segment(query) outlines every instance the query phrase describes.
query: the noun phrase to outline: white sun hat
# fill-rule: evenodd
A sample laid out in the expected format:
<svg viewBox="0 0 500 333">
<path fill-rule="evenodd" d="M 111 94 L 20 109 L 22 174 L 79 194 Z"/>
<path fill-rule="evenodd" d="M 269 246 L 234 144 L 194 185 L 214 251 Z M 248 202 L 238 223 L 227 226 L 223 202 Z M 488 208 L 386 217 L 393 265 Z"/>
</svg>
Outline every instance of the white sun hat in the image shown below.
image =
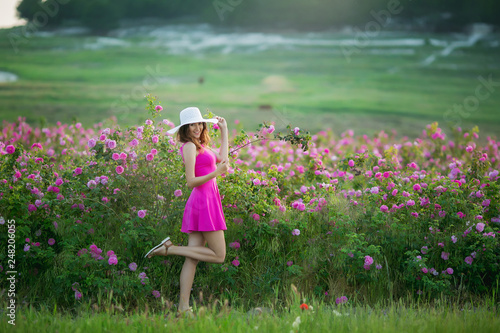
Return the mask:
<svg viewBox="0 0 500 333">
<path fill-rule="evenodd" d="M 219 121 L 216 119 L 206 119 L 202 117 L 200 110 L 196 107 L 190 107 L 183 109 L 180 113 L 180 125 L 167 131 L 168 134 L 173 134 L 182 126 L 188 124 L 202 122 L 207 122 L 216 123 Z"/>
</svg>

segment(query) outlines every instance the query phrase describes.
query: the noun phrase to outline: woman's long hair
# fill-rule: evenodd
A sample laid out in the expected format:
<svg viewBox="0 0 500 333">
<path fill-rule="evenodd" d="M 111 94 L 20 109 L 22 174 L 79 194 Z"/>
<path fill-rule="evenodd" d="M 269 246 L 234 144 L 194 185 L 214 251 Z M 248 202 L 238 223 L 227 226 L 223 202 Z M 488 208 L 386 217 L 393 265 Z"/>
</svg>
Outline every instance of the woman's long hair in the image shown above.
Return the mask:
<svg viewBox="0 0 500 333">
<path fill-rule="evenodd" d="M 203 122 L 203 127 L 202 131 L 200 135 L 200 142 L 197 141 L 199 140 L 194 140 L 194 139 L 189 133 L 189 125 L 191 124 L 188 124 L 181 126 L 177 133 L 176 140 L 182 142 L 193 142 L 198 150 L 202 149 L 201 143 L 205 146 L 208 146 L 210 142 L 210 138 L 206 122 Z"/>
</svg>

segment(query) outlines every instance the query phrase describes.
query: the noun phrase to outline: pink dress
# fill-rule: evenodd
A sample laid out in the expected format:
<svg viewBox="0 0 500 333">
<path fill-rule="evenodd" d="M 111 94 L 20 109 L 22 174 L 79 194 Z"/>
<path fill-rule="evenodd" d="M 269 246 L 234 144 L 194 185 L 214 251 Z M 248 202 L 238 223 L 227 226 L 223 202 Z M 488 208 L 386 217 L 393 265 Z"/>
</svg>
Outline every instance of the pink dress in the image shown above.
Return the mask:
<svg viewBox="0 0 500 333">
<path fill-rule="evenodd" d="M 225 219 L 222 207 L 221 199 L 217 185 L 216 176 L 205 183 L 193 189 L 186 203 L 181 230 L 181 232 L 189 233 L 193 231 L 204 231 L 227 230 Z M 196 157 L 195 166 L 195 177 L 204 176 L 216 170 L 216 156 L 211 150 L 202 145 L 203 148 Z M 183 151 L 184 144 L 179 148 L 184 161 Z"/>
</svg>

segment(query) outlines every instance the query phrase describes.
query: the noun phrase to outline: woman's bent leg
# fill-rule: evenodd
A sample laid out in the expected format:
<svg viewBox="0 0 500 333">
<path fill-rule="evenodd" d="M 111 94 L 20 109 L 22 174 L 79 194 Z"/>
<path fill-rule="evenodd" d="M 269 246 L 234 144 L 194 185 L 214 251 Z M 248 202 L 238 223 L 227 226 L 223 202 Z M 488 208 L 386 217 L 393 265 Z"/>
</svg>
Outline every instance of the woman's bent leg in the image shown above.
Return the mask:
<svg viewBox="0 0 500 333">
<path fill-rule="evenodd" d="M 172 245 L 168 250 L 167 255 L 173 255 L 184 256 L 189 258 L 206 262 L 215 263 L 223 263 L 225 258 L 226 252 L 224 233 L 221 229 L 217 231 L 201 232 L 203 238 L 208 242 L 208 248 L 203 246 L 176 246 Z"/>
<path fill-rule="evenodd" d="M 179 311 L 186 311 L 189 307 L 189 301 L 192 287 L 193 283 L 198 260 L 189 257 L 185 257 L 185 262 L 181 271 L 180 278 L 180 290 Z M 193 232 L 189 234 L 188 247 L 204 247 L 205 243 L 205 240 L 201 232 Z"/>
</svg>

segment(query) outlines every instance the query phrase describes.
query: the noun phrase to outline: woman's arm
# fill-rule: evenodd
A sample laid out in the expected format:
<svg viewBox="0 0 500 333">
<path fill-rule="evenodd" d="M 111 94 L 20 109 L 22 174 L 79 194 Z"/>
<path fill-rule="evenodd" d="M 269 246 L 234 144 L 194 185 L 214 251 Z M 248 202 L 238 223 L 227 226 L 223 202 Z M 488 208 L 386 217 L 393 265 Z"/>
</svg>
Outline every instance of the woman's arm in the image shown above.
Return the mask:
<svg viewBox="0 0 500 333">
<path fill-rule="evenodd" d="M 228 132 L 227 123 L 225 119 L 221 117 L 216 116 L 215 118 L 219 121 L 218 125 L 221 131 L 221 142 L 222 140 L 221 146 L 219 152 L 219 157 L 221 161 L 228 161 Z"/>
<path fill-rule="evenodd" d="M 218 165 L 216 170 L 206 175 L 198 177 L 195 177 L 196 146 L 191 142 L 189 142 L 184 145 L 183 150 L 184 161 L 185 167 L 187 186 L 192 189 L 205 183 L 211 179 L 221 175 L 222 173 L 227 172 L 227 165 L 226 161 L 224 161 Z"/>
</svg>

